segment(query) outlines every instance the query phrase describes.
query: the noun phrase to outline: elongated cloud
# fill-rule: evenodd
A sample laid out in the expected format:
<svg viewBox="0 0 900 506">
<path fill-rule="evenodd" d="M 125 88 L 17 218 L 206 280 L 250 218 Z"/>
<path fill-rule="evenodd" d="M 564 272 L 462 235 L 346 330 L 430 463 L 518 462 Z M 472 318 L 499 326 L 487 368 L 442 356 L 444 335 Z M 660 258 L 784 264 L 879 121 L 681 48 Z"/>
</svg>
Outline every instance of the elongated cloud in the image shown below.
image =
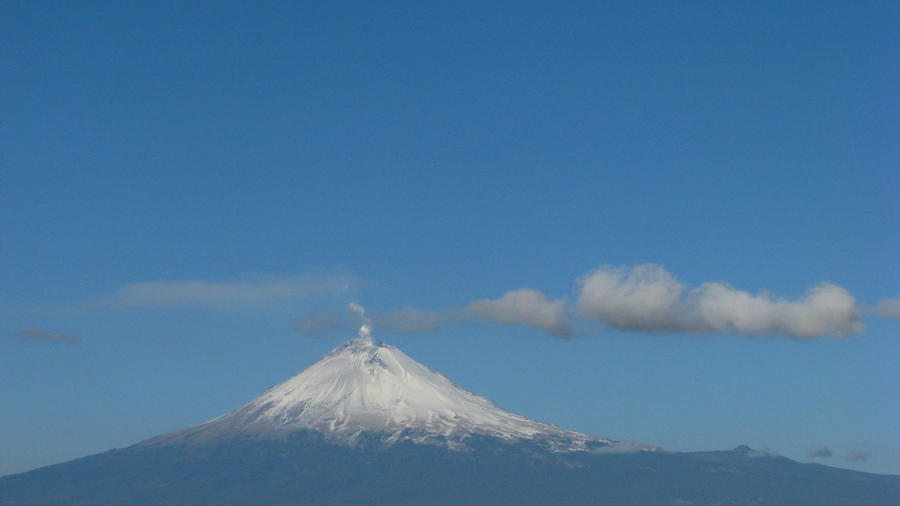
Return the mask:
<svg viewBox="0 0 900 506">
<path fill-rule="evenodd" d="M 102 306 L 135 308 L 188 307 L 200 307 L 225 309 L 283 303 L 313 297 L 335 296 L 355 290 L 363 282 L 350 272 L 337 271 L 280 275 L 266 274 L 245 276 L 235 280 L 222 281 L 204 280 L 172 280 L 143 282 L 124 285 L 114 293 L 98 302 Z"/>
<path fill-rule="evenodd" d="M 844 288 L 828 283 L 821 283 L 810 289 L 798 301 L 777 300 L 766 294 L 755 295 L 728 287 L 719 283 L 705 283 L 691 294 L 700 324 L 706 326 L 711 330 L 747 334 L 768 334 L 781 333 L 800 338 L 829 336 L 840 337 L 856 334 L 863 329 L 855 299 Z"/>
<path fill-rule="evenodd" d="M 78 342 L 77 338 L 65 334 L 52 332 L 33 327 L 22 327 L 17 330 L 19 336 L 30 339 L 35 339 L 59 342 L 69 343 L 73 344 Z"/>
<path fill-rule="evenodd" d="M 832 452 L 829 447 L 823 444 L 813 444 L 809 449 L 805 455 L 809 458 L 827 458 L 832 456 Z"/>
<path fill-rule="evenodd" d="M 541 329 L 560 337 L 571 337 L 571 328 L 567 317 L 563 300 L 550 301 L 543 293 L 536 290 L 526 288 L 509 292 L 497 299 L 492 300 L 486 299 L 473 302 L 466 308 L 465 313 L 484 320 L 507 325 L 518 325 Z"/>
<path fill-rule="evenodd" d="M 583 316 L 609 327 L 629 331 L 670 332 L 726 332 L 747 335 L 782 334 L 800 338 L 849 336 L 860 332 L 863 328 L 856 300 L 844 289 L 831 283 L 821 283 L 808 290 L 804 296 L 794 301 L 774 297 L 767 293 L 753 294 L 716 282 L 706 283 L 690 291 L 671 274 L 658 265 L 647 264 L 634 267 L 602 267 L 580 278 L 576 311 Z"/>
<path fill-rule="evenodd" d="M 432 333 L 450 324 L 467 321 L 484 321 L 506 325 L 525 326 L 545 331 L 559 337 L 571 337 L 572 331 L 563 300 L 550 300 L 541 292 L 531 289 L 520 289 L 507 293 L 496 299 L 484 299 L 475 301 L 461 309 L 453 309 L 438 311 L 409 307 L 383 312 L 376 311 L 368 312 L 355 302 L 348 308 L 357 321 L 372 328 L 401 333 Z M 305 316 L 298 321 L 297 328 L 300 332 L 311 335 L 321 335 L 338 328 L 344 329 L 350 327 L 341 318 L 335 315 L 322 313 Z"/>
<path fill-rule="evenodd" d="M 747 456 L 752 458 L 769 457 L 774 457 L 779 456 L 779 454 L 765 446 L 763 446 L 756 449 L 752 449 L 748 451 Z"/>
<path fill-rule="evenodd" d="M 889 299 L 885 299 L 881 300 L 875 310 L 876 313 L 881 316 L 887 318 L 896 318 L 900 319 L 900 297 Z"/>
<path fill-rule="evenodd" d="M 376 327 L 381 328 L 400 333 L 428 333 L 437 331 L 441 327 L 452 322 L 453 317 L 447 314 L 443 314 L 436 311 L 421 309 L 413 307 L 405 307 L 398 310 L 382 313 L 373 313 L 372 318 Z"/>
<path fill-rule="evenodd" d="M 343 322 L 340 315 L 331 313 L 319 313 L 301 317 L 297 322 L 297 330 L 304 334 L 323 337 L 328 336 L 343 327 Z"/>
<path fill-rule="evenodd" d="M 662 451 L 663 449 L 659 447 L 655 447 L 637 443 L 633 441 L 618 441 L 605 446 L 594 447 L 589 450 L 589 453 L 601 455 L 611 455 L 637 453 L 647 451 Z"/>
</svg>

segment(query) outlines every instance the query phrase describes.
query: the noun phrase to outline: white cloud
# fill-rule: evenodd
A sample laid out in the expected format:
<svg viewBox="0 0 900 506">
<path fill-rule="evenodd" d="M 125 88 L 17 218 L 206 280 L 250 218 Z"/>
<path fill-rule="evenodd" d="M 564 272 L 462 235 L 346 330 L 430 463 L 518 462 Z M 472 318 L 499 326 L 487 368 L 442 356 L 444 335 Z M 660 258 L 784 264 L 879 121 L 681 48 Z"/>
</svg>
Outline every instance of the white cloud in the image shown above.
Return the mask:
<svg viewBox="0 0 900 506">
<path fill-rule="evenodd" d="M 774 299 L 768 294 L 755 295 L 717 283 L 704 283 L 690 295 L 691 309 L 695 308 L 698 325 L 706 326 L 710 330 L 746 334 L 770 334 L 781 333 L 800 338 L 830 336 L 841 337 L 859 333 L 862 329 L 858 307 L 852 295 L 841 287 L 828 283 L 822 283 L 810 289 L 803 297 L 796 301 Z"/>
<path fill-rule="evenodd" d="M 356 275 L 344 271 L 283 274 L 282 275 L 266 274 L 244 276 L 238 279 L 226 281 L 202 280 L 171 280 L 140 282 L 124 285 L 111 295 L 97 302 L 103 306 L 133 308 L 189 307 L 201 307 L 221 309 L 231 309 L 249 306 L 263 306 L 284 303 L 314 297 L 337 296 L 357 289 L 363 283 Z"/>
<path fill-rule="evenodd" d="M 881 300 L 875 310 L 876 313 L 881 316 L 887 318 L 896 318 L 900 319 L 900 296 L 890 299 L 885 299 Z"/>
<path fill-rule="evenodd" d="M 583 316 L 603 323 L 608 326 L 624 330 L 664 331 L 681 327 L 682 311 L 681 300 L 685 287 L 659 265 L 646 264 L 631 268 L 604 266 L 580 278 L 577 282 L 581 287 L 575 309 Z"/>
<path fill-rule="evenodd" d="M 799 338 L 831 336 L 839 337 L 857 334 L 863 327 L 855 299 L 844 288 L 828 283 L 820 283 L 796 301 L 775 298 L 765 292 L 756 295 L 730 287 L 722 283 L 708 282 L 690 291 L 671 274 L 658 265 L 646 264 L 630 268 L 604 266 L 578 279 L 580 289 L 575 309 L 584 317 L 616 329 L 661 332 L 727 332 L 745 335 L 784 334 Z"/>
<path fill-rule="evenodd" d="M 565 310 L 565 304 L 563 300 L 550 301 L 544 294 L 536 290 L 524 288 L 509 292 L 498 299 L 486 299 L 473 302 L 465 309 L 465 313 L 473 317 L 505 325 L 520 325 L 544 330 L 560 337 L 570 337 L 571 329 Z"/>
</svg>

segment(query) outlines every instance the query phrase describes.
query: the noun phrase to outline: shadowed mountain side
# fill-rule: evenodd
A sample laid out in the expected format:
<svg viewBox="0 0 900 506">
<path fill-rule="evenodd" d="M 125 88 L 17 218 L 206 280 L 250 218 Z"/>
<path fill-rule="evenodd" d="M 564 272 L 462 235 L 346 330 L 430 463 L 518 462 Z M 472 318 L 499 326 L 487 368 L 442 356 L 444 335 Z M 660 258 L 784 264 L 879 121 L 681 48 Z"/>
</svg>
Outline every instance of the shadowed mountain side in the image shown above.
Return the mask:
<svg viewBox="0 0 900 506">
<path fill-rule="evenodd" d="M 795 462 L 785 457 L 756 456 L 741 447 L 732 451 L 691 453 L 641 452 L 626 454 L 555 453 L 529 442 L 510 443 L 493 437 L 475 437 L 468 451 L 453 451 L 438 445 L 423 445 L 405 441 L 384 448 L 377 438 L 354 447 L 332 444 L 315 431 L 299 431 L 285 441 L 234 439 L 189 446 L 132 446 L 0 479 L 0 504 L 138 504 L 611 504 L 841 504 L 891 505 L 900 502 L 900 476 L 877 475 Z"/>
</svg>

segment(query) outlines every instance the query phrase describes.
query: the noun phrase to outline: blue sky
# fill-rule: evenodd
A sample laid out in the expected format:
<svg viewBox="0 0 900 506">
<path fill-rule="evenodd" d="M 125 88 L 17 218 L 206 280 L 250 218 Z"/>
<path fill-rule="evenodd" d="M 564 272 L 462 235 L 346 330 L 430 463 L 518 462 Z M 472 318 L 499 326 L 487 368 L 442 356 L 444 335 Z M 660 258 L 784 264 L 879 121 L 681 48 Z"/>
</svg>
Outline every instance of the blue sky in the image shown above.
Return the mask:
<svg viewBox="0 0 900 506">
<path fill-rule="evenodd" d="M 891 301 L 900 297 L 898 77 L 900 8 L 890 3 L 728 3 L 516 4 L 459 3 L 262 6 L 232 3 L 124 5 L 6 2 L 0 8 L 0 428 L 0 475 L 123 446 L 220 415 L 306 367 L 356 331 L 347 304 L 363 304 L 376 321 L 375 335 L 504 408 L 575 430 L 681 450 L 724 449 L 747 443 L 802 460 L 814 445 L 827 445 L 833 455 L 814 462 L 876 472 L 900 473 L 900 319 Z"/>
</svg>

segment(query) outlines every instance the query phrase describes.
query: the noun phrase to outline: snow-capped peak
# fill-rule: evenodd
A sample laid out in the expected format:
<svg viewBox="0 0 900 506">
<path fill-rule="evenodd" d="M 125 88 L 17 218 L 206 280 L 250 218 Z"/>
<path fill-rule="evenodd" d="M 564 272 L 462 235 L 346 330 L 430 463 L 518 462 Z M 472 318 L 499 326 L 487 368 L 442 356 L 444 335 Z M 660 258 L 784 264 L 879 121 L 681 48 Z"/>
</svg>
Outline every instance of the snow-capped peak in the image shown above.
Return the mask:
<svg viewBox="0 0 900 506">
<path fill-rule="evenodd" d="M 304 371 L 276 386 L 234 411 L 196 427 L 172 435 L 180 438 L 249 435 L 257 437 L 280 437 L 298 430 L 314 430 L 337 442 L 353 443 L 362 433 L 376 434 L 388 443 L 403 439 L 447 445 L 453 447 L 464 445 L 464 440 L 473 435 L 491 436 L 508 440 L 517 439 L 535 440 L 557 451 L 585 449 L 592 445 L 608 445 L 611 441 L 565 430 L 504 411 L 487 399 L 460 388 L 442 374 L 432 371 L 396 348 L 385 344 L 372 337 L 368 325 L 363 324 L 359 336 L 339 346 Z"/>
</svg>

